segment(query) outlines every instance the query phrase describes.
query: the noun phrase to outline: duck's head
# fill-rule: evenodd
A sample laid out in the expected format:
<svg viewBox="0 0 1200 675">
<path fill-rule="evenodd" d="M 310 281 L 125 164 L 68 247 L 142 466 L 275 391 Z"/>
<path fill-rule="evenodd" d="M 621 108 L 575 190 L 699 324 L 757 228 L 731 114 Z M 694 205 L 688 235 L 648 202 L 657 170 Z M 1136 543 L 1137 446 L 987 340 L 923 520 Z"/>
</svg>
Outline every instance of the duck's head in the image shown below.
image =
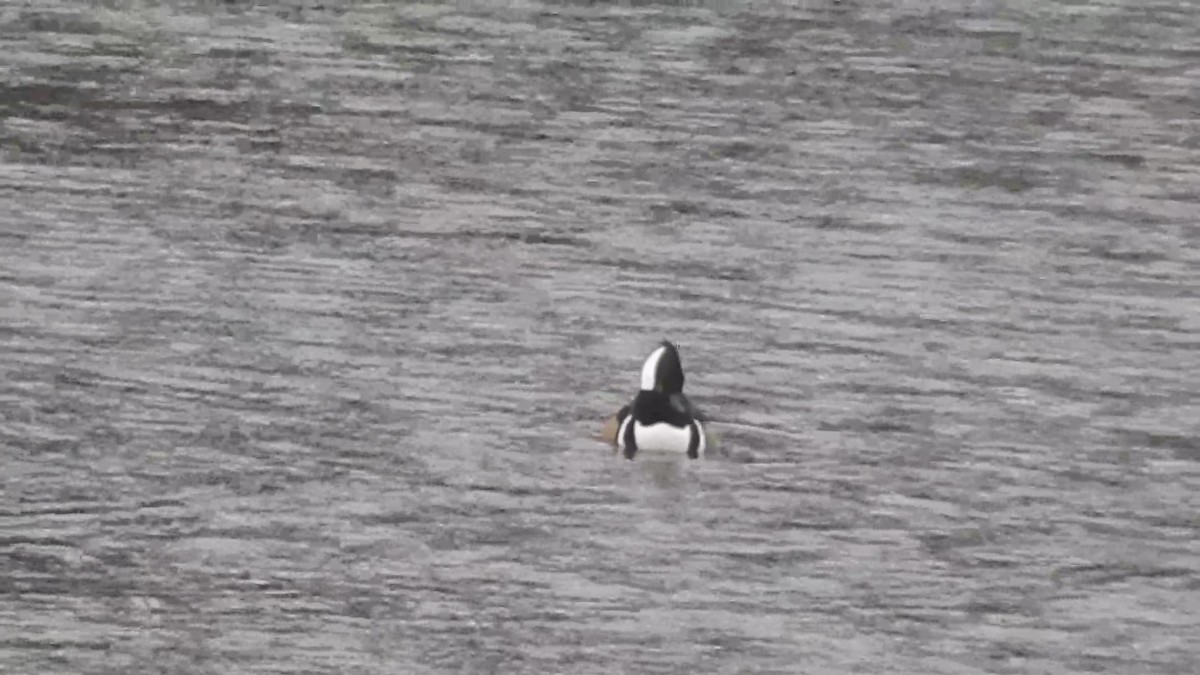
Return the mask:
<svg viewBox="0 0 1200 675">
<path fill-rule="evenodd" d="M 682 393 L 685 378 L 677 348 L 668 341 L 664 340 L 656 350 L 650 354 L 643 366 L 641 374 L 641 391 L 653 391 L 669 395 Z"/>
</svg>

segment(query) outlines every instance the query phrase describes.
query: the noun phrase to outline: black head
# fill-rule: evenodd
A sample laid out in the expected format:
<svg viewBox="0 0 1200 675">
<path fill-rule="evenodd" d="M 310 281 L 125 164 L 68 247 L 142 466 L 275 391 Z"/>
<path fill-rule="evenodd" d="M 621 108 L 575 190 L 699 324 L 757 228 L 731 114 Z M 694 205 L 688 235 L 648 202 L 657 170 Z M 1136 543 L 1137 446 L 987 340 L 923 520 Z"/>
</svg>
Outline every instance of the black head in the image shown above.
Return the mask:
<svg viewBox="0 0 1200 675">
<path fill-rule="evenodd" d="M 641 377 L 641 391 L 654 391 L 665 394 L 681 394 L 685 379 L 677 347 L 665 339 L 660 345 L 647 359 L 643 367 Z"/>
</svg>

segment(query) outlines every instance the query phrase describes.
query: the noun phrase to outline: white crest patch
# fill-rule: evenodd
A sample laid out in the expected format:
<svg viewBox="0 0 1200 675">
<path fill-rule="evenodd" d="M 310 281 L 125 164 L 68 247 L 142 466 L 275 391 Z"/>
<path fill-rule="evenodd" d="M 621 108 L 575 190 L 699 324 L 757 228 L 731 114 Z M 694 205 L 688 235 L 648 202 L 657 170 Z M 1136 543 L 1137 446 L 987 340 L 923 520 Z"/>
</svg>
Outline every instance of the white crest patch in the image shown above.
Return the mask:
<svg viewBox="0 0 1200 675">
<path fill-rule="evenodd" d="M 641 374 L 641 390 L 646 391 L 653 391 L 656 387 L 658 364 L 666 350 L 666 346 L 661 346 L 653 352 L 652 352 L 645 362 Z"/>
</svg>

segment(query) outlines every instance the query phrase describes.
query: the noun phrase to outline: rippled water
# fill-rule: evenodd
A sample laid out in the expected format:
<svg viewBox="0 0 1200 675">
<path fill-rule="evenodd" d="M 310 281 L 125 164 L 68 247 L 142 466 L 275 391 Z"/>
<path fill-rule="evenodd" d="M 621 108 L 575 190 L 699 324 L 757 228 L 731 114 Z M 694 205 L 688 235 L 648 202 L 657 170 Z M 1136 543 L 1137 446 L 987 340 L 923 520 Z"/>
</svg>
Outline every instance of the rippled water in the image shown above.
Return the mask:
<svg viewBox="0 0 1200 675">
<path fill-rule="evenodd" d="M 1200 667 L 1200 94 L 1200 7 L 1190 2 L 469 2 L 0 2 L 0 671 L 7 673 L 667 673 L 1195 673 Z M 592 436 L 636 386 L 642 358 L 664 336 L 681 344 L 690 395 L 711 414 L 725 454 L 716 461 L 666 465 L 623 461 Z"/>
</svg>

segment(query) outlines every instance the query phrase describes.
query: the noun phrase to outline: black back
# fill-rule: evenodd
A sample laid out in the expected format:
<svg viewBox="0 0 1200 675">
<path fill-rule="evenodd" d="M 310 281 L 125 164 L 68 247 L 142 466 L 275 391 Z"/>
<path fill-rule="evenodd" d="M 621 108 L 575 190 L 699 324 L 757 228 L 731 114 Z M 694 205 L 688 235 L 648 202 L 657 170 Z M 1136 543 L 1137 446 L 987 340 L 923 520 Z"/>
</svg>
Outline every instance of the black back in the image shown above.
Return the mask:
<svg viewBox="0 0 1200 675">
<path fill-rule="evenodd" d="M 655 391 L 639 391 L 632 404 L 631 413 L 634 419 L 643 425 L 650 425 L 665 422 L 673 426 L 683 428 L 690 424 L 693 418 L 690 413 L 691 407 L 690 402 L 681 392 L 668 395 Z"/>
</svg>

